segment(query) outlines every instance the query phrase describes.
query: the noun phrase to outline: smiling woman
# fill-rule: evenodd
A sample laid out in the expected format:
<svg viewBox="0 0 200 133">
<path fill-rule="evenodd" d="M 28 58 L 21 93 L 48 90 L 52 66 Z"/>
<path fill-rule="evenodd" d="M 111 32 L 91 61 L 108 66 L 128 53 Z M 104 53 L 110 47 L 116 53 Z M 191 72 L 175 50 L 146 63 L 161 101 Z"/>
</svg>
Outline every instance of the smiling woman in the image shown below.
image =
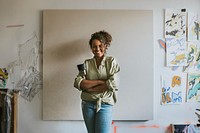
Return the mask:
<svg viewBox="0 0 200 133">
<path fill-rule="evenodd" d="M 115 59 L 115 58 L 106 55 L 106 50 L 112 39 L 112 37 L 108 32 L 104 31 L 100 31 L 91 35 L 91 38 L 89 42 L 90 47 L 92 52 L 94 56 L 90 59 L 86 59 L 84 65 L 85 63 L 85 75 L 80 74 L 75 78 L 74 87 L 83 92 L 81 93 L 82 105 L 82 112 L 83 116 L 88 132 L 89 133 L 101 132 L 102 133 L 110 133 L 111 131 L 112 115 L 113 106 L 116 102 L 116 97 L 115 90 L 118 90 L 119 79 L 118 74 L 120 70 L 120 68 L 118 64 Z M 108 40 L 107 38 L 111 38 L 111 39 Z"/>
<path fill-rule="evenodd" d="M 43 16 L 43 85 L 43 120 L 83 120 L 81 104 L 82 102 L 82 107 L 91 106 L 87 104 L 88 99 L 96 103 L 98 101 L 99 104 L 109 107 L 109 105 L 113 105 L 113 120 L 149 120 L 153 119 L 153 33 L 153 10 L 45 10 Z M 86 71 L 86 80 L 80 79 L 79 82 L 75 82 L 76 86 L 80 91 L 74 88 L 73 84 L 78 72 L 76 65 L 85 63 Z M 115 88 L 115 84 L 112 86 L 107 86 L 112 84 L 115 78 L 115 76 L 108 80 L 107 75 L 103 75 L 100 73 L 109 73 L 111 75 L 119 71 L 119 67 L 120 63 L 120 87 Z M 95 96 L 103 94 L 103 98 L 99 96 Z M 104 69 L 113 67 L 115 69 Z M 96 80 L 94 83 L 91 79 Z M 86 84 L 83 82 L 91 82 Z M 102 108 L 96 107 L 101 110 Z"/>
</svg>

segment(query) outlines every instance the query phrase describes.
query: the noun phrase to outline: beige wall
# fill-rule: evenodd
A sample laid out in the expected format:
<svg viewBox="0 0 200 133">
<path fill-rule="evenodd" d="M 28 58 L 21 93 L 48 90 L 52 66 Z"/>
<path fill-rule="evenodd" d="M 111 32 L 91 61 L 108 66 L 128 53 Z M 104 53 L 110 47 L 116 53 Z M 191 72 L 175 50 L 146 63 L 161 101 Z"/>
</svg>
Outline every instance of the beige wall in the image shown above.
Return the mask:
<svg viewBox="0 0 200 133">
<path fill-rule="evenodd" d="M 44 25 L 43 30 L 43 90 L 43 118 L 46 120 L 82 120 L 82 116 L 80 104 L 80 91 L 79 91 L 73 87 L 73 83 L 78 71 L 76 65 L 84 62 L 85 59 L 92 58 L 93 56 L 88 44 L 90 37 L 90 35 L 98 30 L 105 30 L 112 34 L 113 40 L 111 47 L 108 48 L 107 53 L 108 56 L 114 56 L 120 64 L 120 87 L 118 93 L 118 101 L 114 108 L 114 120 L 153 120 L 153 37 L 153 10 L 83 10 L 45 10 L 43 16 L 44 17 L 43 21 Z"/>
</svg>

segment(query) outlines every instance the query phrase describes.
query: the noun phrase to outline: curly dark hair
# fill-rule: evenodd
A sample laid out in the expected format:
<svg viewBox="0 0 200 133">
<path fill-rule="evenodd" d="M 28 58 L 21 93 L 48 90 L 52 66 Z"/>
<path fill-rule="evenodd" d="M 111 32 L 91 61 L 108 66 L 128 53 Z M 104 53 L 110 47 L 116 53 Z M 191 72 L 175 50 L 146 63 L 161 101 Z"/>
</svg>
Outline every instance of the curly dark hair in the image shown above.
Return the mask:
<svg viewBox="0 0 200 133">
<path fill-rule="evenodd" d="M 92 44 L 92 41 L 95 40 L 99 40 L 100 42 L 105 44 L 106 46 L 106 48 L 110 46 L 112 41 L 112 35 L 111 37 L 110 33 L 107 32 L 103 30 L 101 31 L 99 31 L 92 34 L 91 37 L 90 41 L 89 42 L 91 48 Z"/>
</svg>

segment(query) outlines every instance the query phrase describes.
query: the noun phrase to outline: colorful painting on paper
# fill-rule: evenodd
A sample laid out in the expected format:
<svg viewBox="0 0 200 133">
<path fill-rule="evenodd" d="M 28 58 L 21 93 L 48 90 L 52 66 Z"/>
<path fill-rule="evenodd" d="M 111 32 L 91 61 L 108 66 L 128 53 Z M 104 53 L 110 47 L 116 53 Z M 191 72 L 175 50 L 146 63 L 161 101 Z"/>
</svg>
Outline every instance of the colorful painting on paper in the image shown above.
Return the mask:
<svg viewBox="0 0 200 133">
<path fill-rule="evenodd" d="M 200 20 L 198 20 L 198 14 L 196 13 L 188 12 L 188 41 L 195 41 L 199 40 L 200 30 Z"/>
<path fill-rule="evenodd" d="M 6 84 L 7 81 L 6 81 L 8 78 L 8 73 L 6 68 L 0 68 L 0 88 L 5 88 Z"/>
<path fill-rule="evenodd" d="M 186 72 L 188 72 L 197 71 L 199 66 L 199 53 L 200 51 L 198 46 L 196 42 L 188 42 L 187 55 L 187 62 L 186 66 L 183 67 L 183 71 Z"/>
<path fill-rule="evenodd" d="M 180 104 L 184 102 L 186 90 L 186 73 L 178 73 L 172 72 L 174 73 L 168 73 L 162 76 L 162 98 L 161 103 L 162 105 L 175 104 Z"/>
<path fill-rule="evenodd" d="M 189 73 L 188 76 L 188 81 L 187 88 L 188 86 L 187 91 L 187 102 L 193 102 L 198 101 L 199 103 L 200 99 L 200 73 L 196 74 L 198 73 L 194 74 L 196 73 Z"/>
<path fill-rule="evenodd" d="M 200 70 L 200 42 L 198 42 L 196 46 L 197 46 L 197 51 L 195 55 L 196 55 L 195 59 L 194 68 L 196 72 L 199 72 Z"/>
<path fill-rule="evenodd" d="M 186 12 L 182 12 L 180 8 L 180 10 L 166 9 L 165 14 L 165 38 L 186 38 Z"/>
<path fill-rule="evenodd" d="M 166 62 L 167 66 L 185 66 L 187 62 L 186 55 L 187 48 L 186 41 L 184 38 L 178 39 L 170 38 L 166 38 L 166 42 L 167 50 L 166 55 L 167 53 L 166 57 L 167 55 L 167 61 L 166 59 L 167 63 Z"/>
</svg>

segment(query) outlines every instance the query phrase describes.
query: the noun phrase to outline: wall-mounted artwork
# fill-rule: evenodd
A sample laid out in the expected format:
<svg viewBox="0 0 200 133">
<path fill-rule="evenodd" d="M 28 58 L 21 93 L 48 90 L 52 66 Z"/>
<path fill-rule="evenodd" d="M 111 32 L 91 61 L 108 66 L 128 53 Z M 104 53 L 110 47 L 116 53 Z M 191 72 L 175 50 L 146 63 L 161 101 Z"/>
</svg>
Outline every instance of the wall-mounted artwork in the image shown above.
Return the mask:
<svg viewBox="0 0 200 133">
<path fill-rule="evenodd" d="M 0 68 L 0 88 L 5 88 L 6 86 L 7 81 L 8 77 L 8 73 L 6 68 Z"/>
<path fill-rule="evenodd" d="M 187 61 L 186 66 L 183 67 L 183 71 L 186 72 L 195 71 L 195 68 L 197 71 L 199 64 L 199 49 L 196 43 L 194 42 L 188 42 L 187 53 Z"/>
<path fill-rule="evenodd" d="M 186 82 L 186 74 L 182 73 L 176 73 L 172 72 L 174 73 L 168 73 L 162 76 L 162 98 L 161 103 L 162 105 L 173 104 L 179 104 L 183 103 L 185 98 Z"/>
<path fill-rule="evenodd" d="M 187 47 L 185 38 L 176 39 L 174 38 L 166 38 L 166 42 L 167 50 L 166 55 L 167 53 L 167 66 L 185 66 L 187 61 L 186 58 L 186 49 Z"/>
<path fill-rule="evenodd" d="M 185 11 L 181 11 L 181 8 L 180 10 L 170 9 L 166 9 L 165 14 L 165 38 L 186 38 L 186 13 Z"/>
<path fill-rule="evenodd" d="M 193 73 L 189 73 L 188 76 L 188 81 L 187 96 L 187 102 L 198 101 L 200 101 L 200 74 L 198 73 L 199 74 L 195 73 L 197 74 Z"/>
<path fill-rule="evenodd" d="M 195 60 L 194 67 L 195 71 L 200 71 L 200 42 L 198 43 L 197 43 L 196 47 L 197 45 L 197 51 L 195 55 L 196 55 Z"/>
<path fill-rule="evenodd" d="M 199 18 L 198 19 L 198 14 L 196 13 L 188 12 L 188 41 L 195 41 L 199 40 L 200 30 L 200 20 L 198 20 Z"/>
<path fill-rule="evenodd" d="M 184 101 L 200 101 L 200 82 L 199 78 L 200 64 L 200 44 L 199 40 L 200 26 L 199 16 L 197 13 L 187 12 L 186 13 L 186 9 L 165 9 L 165 29 L 166 51 L 166 65 L 172 68 L 176 67 L 181 67 L 183 70 L 183 74 L 180 73 L 164 75 L 162 78 L 162 104 L 169 104 L 180 103 Z M 186 81 L 186 75 L 188 75 L 188 79 Z M 187 25 L 188 30 L 185 29 Z M 197 72 L 199 74 L 193 74 Z"/>
</svg>

